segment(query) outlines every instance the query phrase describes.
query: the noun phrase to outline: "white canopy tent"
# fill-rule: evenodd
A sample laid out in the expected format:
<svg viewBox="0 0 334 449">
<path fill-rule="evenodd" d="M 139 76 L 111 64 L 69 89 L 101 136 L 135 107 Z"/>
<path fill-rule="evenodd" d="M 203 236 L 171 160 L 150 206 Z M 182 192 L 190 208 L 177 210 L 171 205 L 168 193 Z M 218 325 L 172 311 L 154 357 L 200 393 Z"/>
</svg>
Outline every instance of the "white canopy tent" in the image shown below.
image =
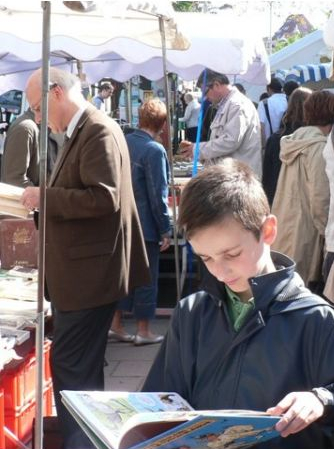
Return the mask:
<svg viewBox="0 0 334 449">
<path fill-rule="evenodd" d="M 50 43 L 51 63 L 76 72 L 76 60 L 80 60 L 88 82 L 93 83 L 106 76 L 122 82 L 136 75 L 142 75 L 151 80 L 162 79 L 163 71 L 158 22 L 154 17 L 128 11 L 125 16 L 122 12 L 116 16 L 107 13 L 103 14 L 92 12 L 82 15 L 67 11 L 63 5 L 56 3 L 52 13 L 52 21 Z M 243 21 L 227 11 L 219 15 L 192 13 L 174 13 L 172 20 L 168 21 L 166 29 L 167 50 L 166 55 L 167 72 L 175 73 L 186 80 L 196 79 L 202 70 L 206 67 L 231 76 L 240 75 L 242 79 L 255 84 L 266 84 L 270 76 L 268 59 L 262 39 L 247 28 Z M 41 13 L 38 9 L 39 2 L 24 3 L 22 11 L 17 7 L 17 3 L 0 1 L 0 93 L 13 88 L 23 89 L 30 72 L 41 65 Z M 187 50 L 181 52 L 177 51 L 180 45 L 184 47 L 186 40 L 180 32 L 175 33 L 176 29 L 181 30 L 189 40 L 191 44 Z M 7 3 L 6 7 L 1 7 L 2 3 Z"/>
</svg>

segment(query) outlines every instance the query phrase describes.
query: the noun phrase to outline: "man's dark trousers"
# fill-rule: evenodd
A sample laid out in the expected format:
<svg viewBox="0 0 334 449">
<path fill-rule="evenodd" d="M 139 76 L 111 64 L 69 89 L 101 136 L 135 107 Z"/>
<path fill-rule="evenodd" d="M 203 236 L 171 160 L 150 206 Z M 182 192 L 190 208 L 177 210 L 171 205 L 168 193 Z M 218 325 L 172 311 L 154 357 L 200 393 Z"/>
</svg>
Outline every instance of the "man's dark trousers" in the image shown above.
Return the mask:
<svg viewBox="0 0 334 449">
<path fill-rule="evenodd" d="M 51 367 L 55 400 L 59 424 L 64 440 L 64 449 L 90 449 L 95 447 L 81 429 L 61 402 L 60 390 L 104 390 L 104 376 L 103 371 L 108 332 L 117 303 L 113 303 L 99 307 L 75 311 L 65 312 L 55 309 L 53 317 L 54 321 L 54 331 L 51 352 Z"/>
</svg>

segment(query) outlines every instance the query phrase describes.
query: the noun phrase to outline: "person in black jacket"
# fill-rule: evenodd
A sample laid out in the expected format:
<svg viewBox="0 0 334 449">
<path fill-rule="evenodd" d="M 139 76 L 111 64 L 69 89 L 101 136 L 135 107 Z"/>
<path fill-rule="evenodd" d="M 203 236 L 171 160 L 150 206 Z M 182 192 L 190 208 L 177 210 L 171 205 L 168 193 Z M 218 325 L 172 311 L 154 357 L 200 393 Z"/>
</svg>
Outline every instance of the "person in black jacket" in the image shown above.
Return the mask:
<svg viewBox="0 0 334 449">
<path fill-rule="evenodd" d="M 279 130 L 271 135 L 267 140 L 264 154 L 263 165 L 262 184 L 269 201 L 269 205 L 272 206 L 275 193 L 281 165 L 280 154 L 280 143 L 281 137 L 291 134 L 297 129 L 305 125 L 303 107 L 304 101 L 311 95 L 312 91 L 307 88 L 301 87 L 294 90 L 289 100 L 287 110 L 282 119 L 282 122 Z"/>
<path fill-rule="evenodd" d="M 246 164 L 229 158 L 219 165 L 208 167 L 190 180 L 184 189 L 179 208 L 179 227 L 183 230 L 195 253 L 202 259 L 207 269 L 200 291 L 185 298 L 178 303 L 172 317 L 169 330 L 143 386 L 143 391 L 174 391 L 180 394 L 196 409 L 244 409 L 263 410 L 272 415 L 282 415 L 276 426 L 281 436 L 257 447 L 295 449 L 334 448 L 334 357 L 334 310 L 329 304 L 306 289 L 301 278 L 294 270 L 294 262 L 282 254 L 271 252 L 270 248 L 277 234 L 277 219 L 270 212 L 266 196 L 260 182 Z"/>
</svg>

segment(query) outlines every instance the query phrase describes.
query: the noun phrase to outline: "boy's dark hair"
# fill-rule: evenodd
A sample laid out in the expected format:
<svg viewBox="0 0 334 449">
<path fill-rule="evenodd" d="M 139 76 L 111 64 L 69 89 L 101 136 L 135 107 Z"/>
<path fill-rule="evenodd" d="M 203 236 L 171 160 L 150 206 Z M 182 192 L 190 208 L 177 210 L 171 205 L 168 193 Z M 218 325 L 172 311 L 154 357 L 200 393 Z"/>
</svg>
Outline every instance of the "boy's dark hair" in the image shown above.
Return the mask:
<svg viewBox="0 0 334 449">
<path fill-rule="evenodd" d="M 217 224 L 230 216 L 240 222 L 245 229 L 251 231 L 258 240 L 259 238 L 264 218 L 270 214 L 269 204 L 260 182 L 249 166 L 237 160 L 230 158 L 226 158 L 220 164 L 206 168 L 188 182 L 183 191 L 179 208 L 179 215 L 178 222 L 179 228 L 183 230 L 187 239 L 191 239 L 192 235 L 199 230 Z"/>
<path fill-rule="evenodd" d="M 219 73 L 214 71 L 210 69 L 206 69 L 203 71 L 202 71 L 199 77 L 197 82 L 197 86 L 201 88 L 204 80 L 204 74 L 205 70 L 206 70 L 206 86 L 212 85 L 215 81 L 219 82 L 220 84 L 229 85 L 230 83 L 228 77 L 224 74 Z"/>
</svg>

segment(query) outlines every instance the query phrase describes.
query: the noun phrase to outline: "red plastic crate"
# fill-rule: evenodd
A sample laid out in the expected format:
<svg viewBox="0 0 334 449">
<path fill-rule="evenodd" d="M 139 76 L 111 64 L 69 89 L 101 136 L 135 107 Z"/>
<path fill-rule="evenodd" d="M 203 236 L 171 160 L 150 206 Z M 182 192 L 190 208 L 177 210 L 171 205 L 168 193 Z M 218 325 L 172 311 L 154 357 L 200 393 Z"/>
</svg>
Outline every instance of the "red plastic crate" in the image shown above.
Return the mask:
<svg viewBox="0 0 334 449">
<path fill-rule="evenodd" d="M 0 448 L 5 448 L 5 444 L 4 427 L 4 392 L 2 388 L 0 390 Z"/>
<path fill-rule="evenodd" d="M 19 440 L 26 442 L 30 441 L 32 437 L 32 425 L 35 414 L 36 403 L 35 399 L 24 405 L 20 410 L 18 410 L 13 412 L 5 410 L 4 416 L 5 426 L 15 434 Z M 52 385 L 50 381 L 43 394 L 43 406 L 44 416 L 50 416 L 52 413 Z M 6 437 L 6 444 L 4 447 L 7 449 L 17 449 L 16 444 Z"/>
<path fill-rule="evenodd" d="M 24 393 L 25 389 L 24 376 L 24 360 L 23 362 L 12 370 L 7 370 L 3 376 L 3 380 L 2 380 L 4 391 L 4 408 L 7 409 L 14 410 L 23 406 L 24 402 Z"/>
<path fill-rule="evenodd" d="M 50 381 L 51 379 L 50 357 L 51 343 L 51 341 L 47 340 L 44 343 L 44 372 L 45 376 L 44 378 L 46 382 Z"/>
<path fill-rule="evenodd" d="M 19 365 L 12 369 L 5 371 L 3 378 L 4 400 L 4 407 L 6 411 L 12 412 L 23 409 L 21 408 L 35 398 L 36 380 L 36 374 L 37 364 L 35 351 L 31 351 Z M 43 349 L 43 378 L 46 384 L 51 381 L 51 374 L 49 365 L 50 341 L 45 341 Z"/>
</svg>

